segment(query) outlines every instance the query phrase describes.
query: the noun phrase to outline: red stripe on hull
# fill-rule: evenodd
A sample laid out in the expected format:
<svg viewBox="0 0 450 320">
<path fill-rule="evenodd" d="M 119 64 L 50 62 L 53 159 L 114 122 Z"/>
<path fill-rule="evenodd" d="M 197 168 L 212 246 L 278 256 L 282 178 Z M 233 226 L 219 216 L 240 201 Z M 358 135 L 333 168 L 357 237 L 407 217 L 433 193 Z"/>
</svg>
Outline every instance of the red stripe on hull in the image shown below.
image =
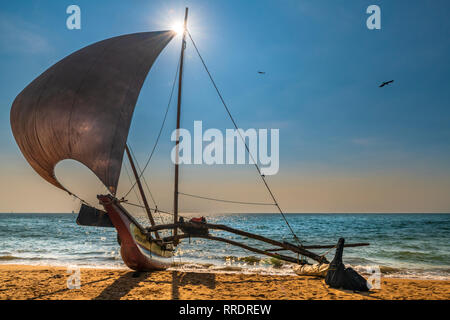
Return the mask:
<svg viewBox="0 0 450 320">
<path fill-rule="evenodd" d="M 131 233 L 130 229 L 131 225 L 136 225 L 120 207 L 114 203 L 114 198 L 109 195 L 99 195 L 98 198 L 108 214 L 119 235 L 121 242 L 121 256 L 125 264 L 131 269 L 138 271 L 146 271 L 165 270 L 170 266 L 171 258 L 160 258 L 159 260 L 154 258 L 152 253 L 145 249 L 139 246 Z"/>
</svg>

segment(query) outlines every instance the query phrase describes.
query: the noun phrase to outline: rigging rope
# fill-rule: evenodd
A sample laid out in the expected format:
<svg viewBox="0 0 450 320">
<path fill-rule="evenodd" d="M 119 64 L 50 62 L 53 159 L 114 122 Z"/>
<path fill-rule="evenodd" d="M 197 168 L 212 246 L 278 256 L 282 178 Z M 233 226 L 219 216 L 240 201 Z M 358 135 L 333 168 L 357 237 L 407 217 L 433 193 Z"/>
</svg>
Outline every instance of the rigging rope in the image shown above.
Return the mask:
<svg viewBox="0 0 450 320">
<path fill-rule="evenodd" d="M 180 57 L 177 67 L 176 72 L 172 86 L 168 104 L 167 105 L 164 117 L 156 140 L 148 159 L 144 167 L 139 176 L 139 178 L 141 178 L 149 163 L 155 151 L 161 136 L 167 117 L 170 107 L 173 95 L 179 70 L 181 58 Z M 137 183 L 137 179 L 128 191 L 122 198 L 126 198 L 134 187 L 135 187 Z"/>
<path fill-rule="evenodd" d="M 327 250 L 323 253 L 318 256 L 324 257 L 325 256 L 334 249 L 337 248 L 337 245 L 336 245 L 331 248 Z"/>
<path fill-rule="evenodd" d="M 94 208 L 96 207 L 92 205 L 86 201 L 75 194 L 72 193 L 66 190 L 69 195 L 72 196 L 80 201 L 81 203 Z"/>
<path fill-rule="evenodd" d="M 202 199 L 207 200 L 222 202 L 239 204 L 250 205 L 260 205 L 273 206 L 276 204 L 271 203 L 251 202 L 246 202 L 229 200 L 214 198 L 206 197 L 197 195 L 189 194 L 181 192 L 178 192 L 178 194 L 190 197 Z"/>
<path fill-rule="evenodd" d="M 147 190 L 151 197 L 153 203 L 155 207 L 154 212 L 154 213 L 158 213 L 158 215 L 162 223 L 163 222 L 164 224 L 164 221 L 161 215 L 161 214 L 158 210 L 158 206 L 154 197 L 152 193 L 145 177 L 146 176 L 142 176 L 142 171 L 141 171 L 139 163 L 136 157 L 132 148 L 131 149 L 131 145 L 128 144 L 129 148 L 131 152 L 132 157 L 133 157 L 137 167 L 137 169 L 142 177 L 143 180 L 146 186 Z"/>
<path fill-rule="evenodd" d="M 123 204 L 128 205 L 126 204 L 133 206 L 142 208 L 146 209 L 145 208 L 143 205 L 137 204 L 127 201 L 122 201 Z M 173 214 L 172 212 L 162 210 L 158 208 L 158 212 L 170 215 L 174 215 Z M 150 208 L 150 209 L 155 211 L 156 208 Z"/>
<path fill-rule="evenodd" d="M 234 119 L 231 114 L 231 113 L 220 92 L 207 66 L 196 45 L 188 29 L 186 30 L 193 45 L 211 81 L 220 99 L 234 126 L 242 140 L 248 153 L 252 160 L 254 165 L 256 168 L 261 178 L 273 201 L 279 212 L 283 218 L 298 245 L 302 245 L 302 244 L 290 225 L 284 214 L 275 197 L 265 179 L 265 177 L 262 173 L 257 163 L 254 159 L 245 140 L 242 135 Z"/>
<path fill-rule="evenodd" d="M 131 185 L 133 182 L 133 180 L 132 180 L 126 165 L 125 164 L 124 162 L 124 167 L 127 175 L 129 179 Z M 141 206 L 142 206 L 141 200 L 140 199 L 137 193 L 136 189 L 133 189 L 135 196 Z"/>
<path fill-rule="evenodd" d="M 141 178 L 142 174 L 139 163 L 130 144 L 128 142 L 128 146 L 131 154 L 133 158 L 137 168 L 139 178 Z M 149 187 L 145 178 L 146 177 L 142 177 L 142 180 L 144 180 L 144 182 L 152 200 L 152 201 L 156 208 L 157 208 L 157 205 L 152 193 Z"/>
</svg>

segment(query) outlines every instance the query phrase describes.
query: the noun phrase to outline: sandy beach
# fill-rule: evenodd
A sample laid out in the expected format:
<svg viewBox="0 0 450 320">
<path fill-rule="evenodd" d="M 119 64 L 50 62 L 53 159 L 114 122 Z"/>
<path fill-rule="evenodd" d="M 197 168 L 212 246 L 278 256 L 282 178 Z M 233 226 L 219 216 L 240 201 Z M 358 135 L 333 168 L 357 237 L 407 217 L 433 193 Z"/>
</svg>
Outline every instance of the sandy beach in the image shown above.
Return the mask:
<svg viewBox="0 0 450 320">
<path fill-rule="evenodd" d="M 293 276 L 285 276 L 250 274 L 216 273 L 197 273 L 191 272 L 169 271 L 146 273 L 136 273 L 128 269 L 81 269 L 81 289 L 68 289 L 67 282 L 70 275 L 66 268 L 60 267 L 9 265 L 0 265 L 0 299 L 5 300 L 9 299 L 66 300 L 86 300 L 97 299 L 102 300 L 133 299 L 158 300 L 184 299 L 217 300 L 225 299 L 276 300 L 356 300 L 365 299 L 388 300 L 418 300 L 427 299 L 446 300 L 450 299 L 450 281 L 436 280 L 421 280 L 382 278 L 381 283 L 381 289 L 372 291 L 368 293 L 359 293 L 329 288 L 321 278 Z"/>
</svg>

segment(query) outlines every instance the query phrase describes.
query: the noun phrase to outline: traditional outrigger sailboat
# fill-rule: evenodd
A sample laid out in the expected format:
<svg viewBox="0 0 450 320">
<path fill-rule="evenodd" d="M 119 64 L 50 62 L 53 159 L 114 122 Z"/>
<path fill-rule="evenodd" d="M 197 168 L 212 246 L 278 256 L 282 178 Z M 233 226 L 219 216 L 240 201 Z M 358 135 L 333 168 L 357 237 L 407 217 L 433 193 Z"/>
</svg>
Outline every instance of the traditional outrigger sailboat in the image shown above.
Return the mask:
<svg viewBox="0 0 450 320">
<path fill-rule="evenodd" d="M 66 159 L 77 160 L 93 171 L 110 193 L 96 196 L 105 211 L 99 210 L 83 202 L 77 221 L 81 225 L 108 227 L 115 227 L 120 240 L 121 255 L 126 265 L 135 270 L 161 270 L 169 267 L 178 244 L 182 238 L 198 237 L 227 243 L 260 254 L 302 265 L 307 264 L 305 257 L 315 260 L 320 264 L 329 263 L 325 256 L 314 253 L 311 249 L 334 248 L 336 245 L 302 245 L 289 224 L 257 164 L 255 165 L 276 207 L 289 227 L 296 244 L 278 241 L 223 225 L 211 224 L 203 220 L 184 221 L 179 215 L 178 196 L 179 164 L 175 162 L 173 224 L 156 224 L 152 214 L 156 212 L 149 207 L 141 181 L 143 171 L 139 172 L 127 143 L 127 139 L 133 113 L 140 91 L 150 69 L 158 56 L 175 35 L 175 31 L 160 31 L 130 34 L 107 39 L 88 46 L 68 56 L 52 66 L 27 86 L 16 98 L 11 108 L 11 127 L 18 146 L 29 163 L 41 177 L 55 186 L 72 194 L 56 178 L 54 170 L 57 163 Z M 134 175 L 135 181 L 151 226 L 145 227 L 123 207 L 127 200 L 116 196 L 117 189 L 124 153 L 126 153 Z M 180 125 L 184 55 L 188 34 L 199 54 L 197 47 L 186 27 L 188 12 L 186 7 L 178 74 L 177 130 Z M 222 230 L 269 244 L 276 247 L 265 250 L 249 246 L 243 243 L 211 235 L 208 230 Z M 233 123 L 237 127 L 202 58 L 204 65 Z M 172 235 L 164 237 L 159 233 L 163 230 L 172 230 Z M 284 250 L 295 253 L 296 257 L 277 253 Z M 359 246 L 368 244 L 360 243 L 346 246 Z M 178 157 L 179 136 L 176 145 Z"/>
</svg>

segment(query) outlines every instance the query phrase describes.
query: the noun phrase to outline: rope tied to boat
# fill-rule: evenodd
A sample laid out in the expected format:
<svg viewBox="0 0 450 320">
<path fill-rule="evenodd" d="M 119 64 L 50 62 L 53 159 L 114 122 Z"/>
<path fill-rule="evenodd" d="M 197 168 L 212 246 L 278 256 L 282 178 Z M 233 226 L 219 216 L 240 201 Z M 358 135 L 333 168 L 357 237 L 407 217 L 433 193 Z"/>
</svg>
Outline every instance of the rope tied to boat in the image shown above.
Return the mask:
<svg viewBox="0 0 450 320">
<path fill-rule="evenodd" d="M 324 257 L 330 252 L 338 246 L 336 245 L 326 251 L 324 253 L 320 254 L 320 257 Z"/>
</svg>

